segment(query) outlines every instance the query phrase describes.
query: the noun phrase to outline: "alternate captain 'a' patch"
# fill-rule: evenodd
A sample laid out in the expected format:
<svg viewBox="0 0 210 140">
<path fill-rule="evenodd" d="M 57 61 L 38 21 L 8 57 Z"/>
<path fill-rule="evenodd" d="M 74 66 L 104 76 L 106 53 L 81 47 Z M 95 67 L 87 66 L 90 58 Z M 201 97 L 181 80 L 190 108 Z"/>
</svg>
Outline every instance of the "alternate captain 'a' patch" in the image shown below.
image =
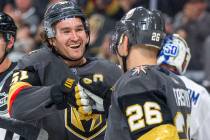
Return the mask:
<svg viewBox="0 0 210 140">
<path fill-rule="evenodd" d="M 95 114 L 90 116 L 86 116 L 82 115 L 74 108 L 69 108 L 65 110 L 65 125 L 66 129 L 78 137 L 82 139 L 90 140 L 96 137 L 102 133 L 104 133 L 106 128 L 106 122 L 105 117 L 99 114 Z"/>
</svg>

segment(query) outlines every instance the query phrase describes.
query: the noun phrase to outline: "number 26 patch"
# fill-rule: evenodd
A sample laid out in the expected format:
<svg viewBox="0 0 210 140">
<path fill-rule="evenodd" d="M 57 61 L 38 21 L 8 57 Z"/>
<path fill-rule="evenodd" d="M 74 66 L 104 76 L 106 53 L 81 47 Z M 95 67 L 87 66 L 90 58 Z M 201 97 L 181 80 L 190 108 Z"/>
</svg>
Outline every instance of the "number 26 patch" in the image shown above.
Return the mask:
<svg viewBox="0 0 210 140">
<path fill-rule="evenodd" d="M 161 123 L 163 122 L 163 118 L 162 116 L 161 109 L 158 103 L 154 102 L 145 102 L 143 106 L 139 105 L 140 104 L 135 104 L 127 107 L 126 110 L 126 115 L 128 118 L 128 122 L 130 129 L 131 133 L 132 132 L 145 127 L 148 125 L 151 125 Z"/>
</svg>

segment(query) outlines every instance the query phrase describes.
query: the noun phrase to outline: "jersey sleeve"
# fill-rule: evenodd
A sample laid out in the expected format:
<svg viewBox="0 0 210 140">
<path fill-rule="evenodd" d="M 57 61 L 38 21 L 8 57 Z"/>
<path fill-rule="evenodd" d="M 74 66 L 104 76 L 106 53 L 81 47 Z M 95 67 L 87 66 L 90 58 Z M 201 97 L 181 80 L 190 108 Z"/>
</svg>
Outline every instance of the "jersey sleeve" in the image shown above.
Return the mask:
<svg viewBox="0 0 210 140">
<path fill-rule="evenodd" d="M 108 119 L 105 137 L 104 139 L 107 140 L 115 139 L 126 140 L 131 140 L 130 134 L 126 119 L 124 117 L 118 104 L 117 98 L 115 98 L 116 93 L 114 93 L 113 95 L 112 93 L 111 103 L 111 107 L 110 105 Z"/>
<path fill-rule="evenodd" d="M 210 134 L 208 130 L 210 122 L 210 113 L 205 110 L 210 110 L 210 96 L 206 89 L 202 88 L 201 88 L 200 92 L 196 94 L 192 95 L 192 103 L 193 101 L 193 96 L 195 100 L 195 95 L 199 95 L 197 99 L 197 102 L 193 102 L 197 104 L 193 104 L 192 108 L 191 117 L 191 125 L 190 123 L 191 131 L 190 129 L 191 138 L 196 139 L 210 139 Z"/>
<path fill-rule="evenodd" d="M 154 91 L 150 90 L 152 91 L 147 91 L 142 93 L 136 94 L 131 94 L 124 96 L 120 97 L 118 100 L 120 110 L 121 110 L 124 115 L 126 120 L 129 127 L 130 132 L 133 139 L 136 139 L 152 129 L 162 124 L 173 124 L 173 120 L 171 119 L 172 117 L 169 108 L 168 108 L 164 98 L 160 92 L 158 91 Z"/>
<path fill-rule="evenodd" d="M 25 67 L 27 68 L 16 70 L 12 73 L 10 88 L 8 98 L 8 109 L 10 116 L 21 120 L 29 121 L 34 120 L 38 120 L 38 119 L 43 117 L 49 113 L 50 113 L 50 109 L 46 108 L 46 106 L 50 100 L 50 93 L 51 87 L 49 86 L 41 86 L 41 83 L 38 72 L 32 67 Z"/>
</svg>

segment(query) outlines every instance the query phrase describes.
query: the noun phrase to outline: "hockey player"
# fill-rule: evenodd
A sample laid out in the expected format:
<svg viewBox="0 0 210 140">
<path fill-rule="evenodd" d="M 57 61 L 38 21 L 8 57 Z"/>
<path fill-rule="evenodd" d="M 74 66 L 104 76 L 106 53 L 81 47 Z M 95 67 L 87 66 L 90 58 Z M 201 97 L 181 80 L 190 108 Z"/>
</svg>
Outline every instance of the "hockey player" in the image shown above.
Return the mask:
<svg viewBox="0 0 210 140">
<path fill-rule="evenodd" d="M 16 26 L 12 18 L 8 15 L 2 12 L 0 12 L 0 116 L 7 117 L 9 117 L 7 109 L 7 102 L 8 90 L 7 92 L 8 87 L 5 87 L 9 85 L 6 83 L 5 83 L 7 78 L 11 75 L 17 63 L 11 61 L 7 56 L 8 54 L 12 49 L 14 45 L 16 34 L 17 27 Z M 13 132 L 7 131 L 0 126 L 0 140 L 11 138 L 13 137 Z M 1 120 L 2 123 L 5 120 Z M 5 86 L 2 85 L 6 84 L 5 85 Z"/>
<path fill-rule="evenodd" d="M 169 72 L 162 69 L 156 65 L 157 59 L 157 55 L 161 47 L 162 40 L 165 34 L 164 31 L 164 22 L 159 11 L 150 11 L 141 7 L 136 7 L 138 8 L 131 9 L 121 20 L 116 28 L 118 36 L 117 44 L 113 48 L 117 55 L 121 63 L 121 65 L 126 73 L 120 78 L 115 87 L 108 119 L 108 126 L 105 139 L 116 139 L 120 136 L 124 139 L 137 139 L 141 140 L 152 139 L 188 139 L 187 117 L 189 116 L 191 106 L 186 89 L 182 81 L 175 76 L 170 76 Z M 180 125 L 185 127 L 181 127 L 183 131 L 179 130 Z M 120 121 L 125 119 L 124 124 Z M 181 118 L 184 122 L 180 122 Z"/>
<path fill-rule="evenodd" d="M 1 102 L 0 100 L 0 115 L 7 115 L 7 91 L 4 90 L 3 87 L 2 87 L 6 80 L 11 74 L 17 63 L 11 62 L 9 58 L 7 57 L 8 53 L 12 50 L 15 40 L 17 27 L 16 26 L 12 18 L 8 15 L 2 12 L 0 12 L 0 50 L 0 74 L 1 72 L 0 78 L 1 82 L 0 87 L 1 92 L 0 95 Z"/>
<path fill-rule="evenodd" d="M 128 140 L 132 139 L 145 140 L 169 140 L 188 139 L 188 132 L 187 121 L 190 114 L 191 107 L 190 102 L 190 98 L 184 83 L 179 78 L 168 71 L 157 66 L 157 56 L 160 49 L 162 41 L 165 35 L 164 30 L 164 22 L 162 19 L 161 14 L 157 11 L 150 11 L 142 7 L 136 7 L 138 8 L 131 9 L 120 21 L 116 26 L 116 33 L 113 39 L 112 47 L 119 59 L 121 65 L 124 70 L 125 74 L 119 79 L 114 87 L 114 92 L 112 95 L 111 105 L 109 109 L 108 124 L 105 136 L 105 140 Z M 89 91 L 100 99 L 104 99 L 100 95 L 95 94 L 94 89 L 89 88 L 91 85 L 85 86 Z M 91 82 L 96 85 L 98 82 Z"/>
<path fill-rule="evenodd" d="M 181 38 L 178 34 L 174 34 L 172 35 L 168 35 L 165 39 L 164 43 L 163 44 L 163 48 L 159 56 L 158 61 L 157 61 L 159 65 L 168 69 L 179 76 L 184 82 L 187 88 L 191 98 L 192 108 L 191 114 L 190 129 L 190 133 L 191 139 L 196 140 L 205 140 L 210 139 L 210 135 L 208 130 L 210 123 L 210 111 L 206 111 L 210 109 L 210 96 L 206 89 L 193 81 L 184 76 L 182 76 L 185 72 L 188 66 L 191 57 L 190 50 L 187 44 L 183 38 Z"/>
<path fill-rule="evenodd" d="M 87 82 L 84 77 L 88 77 L 93 79 L 96 81 L 102 81 L 111 87 L 116 81 L 122 73 L 118 66 L 105 60 L 92 58 L 85 58 L 84 55 L 89 43 L 89 29 L 86 17 L 78 6 L 74 3 L 70 1 L 60 1 L 50 6 L 45 13 L 44 22 L 45 39 L 48 44 L 48 48 L 37 50 L 26 56 L 18 62 L 18 69 L 14 72 L 11 84 L 8 106 L 9 106 L 9 111 L 12 117 L 32 123 L 45 129 L 48 133 L 50 140 L 68 140 L 93 139 L 98 140 L 104 139 L 104 134 L 106 126 L 106 121 L 103 114 L 94 114 L 94 107 L 90 106 L 88 98 L 86 94 L 84 94 L 81 86 L 76 83 L 80 78 Z"/>
<path fill-rule="evenodd" d="M 7 78 L 11 76 L 17 64 L 16 62 L 11 62 L 11 61 L 7 56 L 9 52 L 13 49 L 15 41 L 17 28 L 14 21 L 13 20 L 10 16 L 3 12 L 0 12 L 0 140 L 15 140 L 19 139 L 20 140 L 29 139 L 34 140 L 38 137 L 39 133 L 40 130 L 31 125 L 21 121 L 16 120 L 9 118 L 9 116 L 7 108 L 8 90 L 10 85 L 10 80 L 8 79 L 7 81 Z"/>
</svg>

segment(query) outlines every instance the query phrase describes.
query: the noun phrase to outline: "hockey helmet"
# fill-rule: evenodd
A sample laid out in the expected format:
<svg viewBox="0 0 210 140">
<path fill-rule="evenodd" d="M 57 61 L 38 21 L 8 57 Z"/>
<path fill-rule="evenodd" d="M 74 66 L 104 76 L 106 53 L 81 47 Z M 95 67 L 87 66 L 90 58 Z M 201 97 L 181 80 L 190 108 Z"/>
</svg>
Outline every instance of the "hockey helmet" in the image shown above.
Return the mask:
<svg viewBox="0 0 210 140">
<path fill-rule="evenodd" d="M 174 35 L 167 35 L 164 40 L 163 43 L 163 47 L 159 55 L 157 62 L 160 66 L 160 64 L 165 64 L 170 65 L 176 67 L 177 70 L 179 74 L 184 74 L 188 66 L 189 62 L 191 58 L 190 48 L 188 46 L 186 42 L 182 37 L 177 34 L 172 34 Z"/>
<path fill-rule="evenodd" d="M 13 20 L 9 15 L 3 12 L 0 12 L 0 33 L 2 33 L 7 42 L 8 40 L 9 42 L 10 36 L 11 35 L 15 38 L 16 38 L 16 34 L 17 28 L 14 21 Z"/>
<path fill-rule="evenodd" d="M 62 20 L 68 19 L 69 18 L 78 17 L 82 19 L 86 33 L 90 34 L 89 33 L 89 28 L 87 19 L 85 15 L 81 10 L 80 8 L 75 2 L 71 1 L 61 1 L 51 5 L 46 11 L 44 17 L 44 31 L 46 32 L 47 38 L 50 38 L 55 37 L 55 32 L 53 28 L 53 25 L 58 22 Z"/>
<path fill-rule="evenodd" d="M 161 49 L 161 44 L 163 39 L 165 35 L 165 24 L 160 12 L 155 10 L 156 11 L 150 11 L 143 7 L 132 8 L 116 25 L 115 30 L 114 36 L 113 34 L 112 39 L 111 48 L 115 53 L 120 39 L 123 34 L 127 35 L 129 39 L 130 46 L 138 44 L 142 44 L 160 49 Z"/>
</svg>

